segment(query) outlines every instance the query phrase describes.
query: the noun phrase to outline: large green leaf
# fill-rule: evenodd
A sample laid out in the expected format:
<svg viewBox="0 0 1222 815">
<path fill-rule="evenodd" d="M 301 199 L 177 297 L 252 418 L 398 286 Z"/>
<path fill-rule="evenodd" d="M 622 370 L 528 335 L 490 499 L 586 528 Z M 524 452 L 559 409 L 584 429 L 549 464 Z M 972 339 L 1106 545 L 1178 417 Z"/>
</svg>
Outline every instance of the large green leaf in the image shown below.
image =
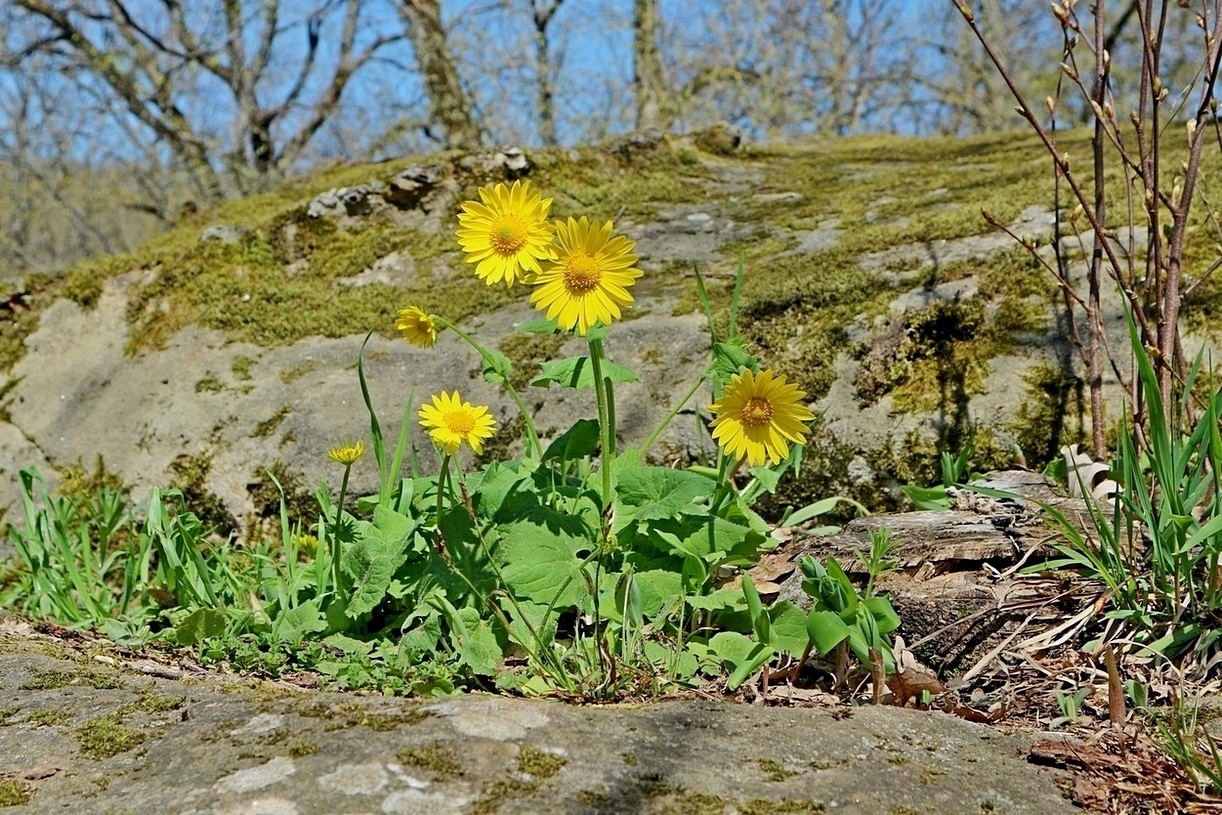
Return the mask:
<svg viewBox="0 0 1222 815">
<path fill-rule="evenodd" d="M 530 383 L 534 387 L 546 387 L 553 382 L 562 386 L 579 390 L 594 387 L 595 382 L 592 365 L 588 357 L 575 357 L 566 359 L 543 362 L 541 366 L 541 375 Z M 639 378 L 631 369 L 604 359 L 601 363 L 602 376 L 616 383 L 639 382 Z"/>
<path fill-rule="evenodd" d="M 380 603 L 386 595 L 394 574 L 404 560 L 415 526 L 412 520 L 382 505 L 375 509 L 373 522 L 364 526 L 361 536 L 344 550 L 342 562 L 345 572 L 352 576 L 353 582 L 346 613 L 353 619 L 370 611 Z"/>
<path fill-rule="evenodd" d="M 225 634 L 227 626 L 227 617 L 222 611 L 209 608 L 199 608 L 187 615 L 175 629 L 175 638 L 179 645 L 191 645 L 198 644 L 208 639 L 219 637 Z"/>
<path fill-rule="evenodd" d="M 583 418 L 578 420 L 566 431 L 550 443 L 542 458 L 543 462 L 554 460 L 569 461 L 591 455 L 597 450 L 600 440 L 599 424 L 597 420 Z"/>
<path fill-rule="evenodd" d="M 580 573 L 582 564 L 581 552 L 588 551 L 592 544 L 587 537 L 572 534 L 563 527 L 525 520 L 500 526 L 501 572 L 508 590 L 514 595 L 545 605 L 553 603 L 559 608 L 576 606 L 585 593 L 585 582 Z"/>
<path fill-rule="evenodd" d="M 682 586 L 680 574 L 669 570 L 652 570 L 635 573 L 634 579 L 640 590 L 642 611 L 645 616 L 652 619 L 664 613 L 668 615 L 678 610 L 678 606 L 682 599 Z"/>
<path fill-rule="evenodd" d="M 807 619 L 806 630 L 809 638 L 817 652 L 821 654 L 828 654 L 838 645 L 850 636 L 850 627 L 833 611 L 813 609 Z"/>
<path fill-rule="evenodd" d="M 669 519 L 691 510 L 694 500 L 710 495 L 717 485 L 710 479 L 687 471 L 651 466 L 616 469 L 617 480 L 614 528 L 621 529 L 633 520 Z"/>
<path fill-rule="evenodd" d="M 273 633 L 277 639 L 289 642 L 299 642 L 311 633 L 316 633 L 326 630 L 328 626 L 324 615 L 320 610 L 315 600 L 300 605 L 281 614 L 277 618 L 273 626 Z"/>
<path fill-rule="evenodd" d="M 771 644 L 776 650 L 797 658 L 802 654 L 809 640 L 806 626 L 807 620 L 806 612 L 789 601 L 779 601 L 768 610 L 771 623 Z"/>
<path fill-rule="evenodd" d="M 716 381 L 723 386 L 729 384 L 733 375 L 739 373 L 744 367 L 758 373 L 758 360 L 741 347 L 734 344 L 716 342 L 712 344 L 713 370 Z"/>
<path fill-rule="evenodd" d="M 474 674 L 485 676 L 494 675 L 503 658 L 502 650 L 491 627 L 488 622 L 480 618 L 478 611 L 471 608 L 458 609 L 458 615 L 462 618 L 464 631 L 452 633 L 456 651 Z"/>
</svg>

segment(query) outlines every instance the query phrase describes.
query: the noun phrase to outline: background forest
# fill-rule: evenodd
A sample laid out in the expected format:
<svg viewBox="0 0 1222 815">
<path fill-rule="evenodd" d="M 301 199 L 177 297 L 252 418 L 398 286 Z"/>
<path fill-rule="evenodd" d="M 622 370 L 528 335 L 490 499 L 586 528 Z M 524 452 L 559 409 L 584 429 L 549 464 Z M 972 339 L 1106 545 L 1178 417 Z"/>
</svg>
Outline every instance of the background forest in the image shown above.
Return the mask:
<svg viewBox="0 0 1222 815">
<path fill-rule="evenodd" d="M 633 130 L 688 132 L 726 124 L 752 142 L 869 133 L 966 135 L 1021 125 L 1005 86 L 950 0 L 320 0 L 7 0 L 0 9 L 0 267 L 8 280 L 61 268 L 86 255 L 130 249 L 197 208 L 263 189 L 324 163 L 365 161 L 481 145 L 567 145 L 588 143 Z M 982 0 L 976 18 L 1012 74 L 1033 100 L 1056 95 L 1061 127 L 1087 122 L 1089 107 L 1061 82 L 1066 43 L 1057 19 L 1044 0 Z M 1162 78 L 1174 95 L 1192 83 L 1201 33 L 1192 10 L 1176 9 L 1165 23 Z M 1108 6 L 1110 53 L 1139 54 L 1137 26 L 1135 1 Z M 1113 67 L 1113 93 L 1124 99 L 1123 78 L 1140 72 Z"/>
</svg>

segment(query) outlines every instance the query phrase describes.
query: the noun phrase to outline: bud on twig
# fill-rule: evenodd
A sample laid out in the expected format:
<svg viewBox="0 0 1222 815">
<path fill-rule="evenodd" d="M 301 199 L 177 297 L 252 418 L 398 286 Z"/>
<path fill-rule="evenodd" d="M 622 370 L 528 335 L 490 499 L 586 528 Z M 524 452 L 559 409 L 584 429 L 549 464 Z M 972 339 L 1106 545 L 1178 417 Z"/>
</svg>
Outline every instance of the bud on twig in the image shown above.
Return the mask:
<svg viewBox="0 0 1222 815">
<path fill-rule="evenodd" d="M 1094 99 L 1089 100 L 1092 111 L 1095 117 L 1099 119 L 1105 119 L 1104 111 L 1101 107 Z"/>
<path fill-rule="evenodd" d="M 1110 52 L 1106 48 L 1103 52 L 1103 57 L 1102 61 L 1103 69 L 1106 72 L 1110 70 L 1110 65 L 1111 61 Z"/>
<path fill-rule="evenodd" d="M 1110 102 L 1105 102 L 1104 107 L 1104 111 L 1106 115 L 1107 120 L 1113 122 L 1115 121 L 1115 113 L 1114 108 Z"/>
<path fill-rule="evenodd" d="M 1051 96 L 1047 96 L 1045 102 L 1046 106 L 1050 114 L 1055 114 L 1056 106 L 1056 102 Z"/>
<path fill-rule="evenodd" d="M 1177 178 L 1171 193 L 1171 204 L 1173 208 L 1178 208 L 1181 202 L 1183 190 L 1181 180 Z"/>
<path fill-rule="evenodd" d="M 956 5 L 959 11 L 968 23 L 974 23 L 975 21 L 974 13 L 965 2 L 957 2 Z"/>
<path fill-rule="evenodd" d="M 1157 98 L 1157 102 L 1164 102 L 1169 95 L 1169 88 L 1163 87 Z"/>
<path fill-rule="evenodd" d="M 1063 72 L 1071 79 L 1075 81 L 1079 81 L 1079 76 L 1076 70 L 1070 65 L 1064 62 L 1061 62 L 1060 66 Z"/>
<path fill-rule="evenodd" d="M 1017 105 L 1013 108 L 1020 116 L 1027 117 L 1027 112 L 1026 108 L 1021 105 Z"/>
<path fill-rule="evenodd" d="M 1079 203 L 1071 212 L 1069 218 L 1071 224 L 1075 225 L 1084 213 L 1084 207 Z"/>
<path fill-rule="evenodd" d="M 1190 146 L 1194 138 L 1195 132 L 1197 128 L 1197 122 L 1195 118 L 1193 119 L 1189 119 L 1186 123 L 1187 138 Z"/>
<path fill-rule="evenodd" d="M 1063 26 L 1067 24 L 1068 20 L 1068 13 L 1064 7 L 1054 2 L 1051 5 L 1052 12 L 1056 18 Z"/>
<path fill-rule="evenodd" d="M 1068 173 L 1070 169 L 1070 157 L 1067 151 L 1061 155 L 1060 160 L 1060 164 L 1062 171 Z"/>
</svg>

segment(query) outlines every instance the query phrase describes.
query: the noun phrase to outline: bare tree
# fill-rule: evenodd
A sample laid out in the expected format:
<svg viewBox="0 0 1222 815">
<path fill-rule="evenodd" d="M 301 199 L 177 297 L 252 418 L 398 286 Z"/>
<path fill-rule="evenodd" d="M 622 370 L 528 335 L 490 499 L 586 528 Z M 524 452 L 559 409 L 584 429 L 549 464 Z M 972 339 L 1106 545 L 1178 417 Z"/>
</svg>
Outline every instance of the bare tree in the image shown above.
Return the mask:
<svg viewBox="0 0 1222 815">
<path fill-rule="evenodd" d="M 553 71 L 548 31 L 551 22 L 564 0 L 531 0 L 532 19 L 535 31 L 537 102 L 540 136 L 544 145 L 553 146 L 558 143 L 556 129 Z"/>
<path fill-rule="evenodd" d="M 81 83 L 99 82 L 189 170 L 197 195 L 207 201 L 268 186 L 298 161 L 309 142 L 338 107 L 351 78 L 385 46 L 405 36 L 398 30 L 371 37 L 362 35 L 362 0 L 331 0 L 287 6 L 294 18 L 286 21 L 281 0 L 216 0 L 205 7 L 173 0 L 81 0 L 53 3 L 48 0 L 14 0 L 14 6 L 39 24 L 26 41 L 15 46 L 18 59 L 41 53 L 55 57 L 61 70 Z M 218 110 L 228 112 L 227 127 L 217 128 Z M 323 34 L 333 58 L 321 59 Z M 289 37 L 301 37 L 294 48 L 284 45 Z"/>
<path fill-rule="evenodd" d="M 658 0 L 634 0 L 633 11 L 633 85 L 636 110 L 636 129 L 641 130 L 669 130 L 672 119 L 658 41 L 660 36 L 661 20 Z"/>
<path fill-rule="evenodd" d="M 431 119 L 442 127 L 442 142 L 451 148 L 468 149 L 478 148 L 481 142 L 479 129 L 475 121 L 470 97 L 460 79 L 456 64 L 441 17 L 439 0 L 401 0 L 401 12 L 404 16 L 431 106 Z"/>
</svg>

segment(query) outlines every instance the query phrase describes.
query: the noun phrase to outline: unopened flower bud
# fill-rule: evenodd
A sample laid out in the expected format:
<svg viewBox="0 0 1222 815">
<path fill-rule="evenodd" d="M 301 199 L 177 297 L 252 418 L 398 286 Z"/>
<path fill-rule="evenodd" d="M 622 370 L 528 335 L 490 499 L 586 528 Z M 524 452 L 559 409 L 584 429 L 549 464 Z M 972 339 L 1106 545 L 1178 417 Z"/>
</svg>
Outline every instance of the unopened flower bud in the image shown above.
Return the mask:
<svg viewBox="0 0 1222 815">
<path fill-rule="evenodd" d="M 1186 130 L 1189 143 L 1192 143 L 1197 127 L 1197 122 L 1195 118 L 1193 119 L 1189 119 L 1186 123 Z"/>
<path fill-rule="evenodd" d="M 1068 21 L 1068 13 L 1064 7 L 1055 2 L 1051 4 L 1052 13 L 1062 25 L 1066 25 Z"/>
<path fill-rule="evenodd" d="M 1072 80 L 1076 81 L 1080 78 L 1077 72 L 1070 64 L 1063 62 L 1059 64 L 1063 72 Z"/>
<path fill-rule="evenodd" d="M 1055 114 L 1056 104 L 1055 100 L 1051 96 L 1047 96 L 1045 100 L 1046 106 L 1050 114 Z"/>
</svg>

